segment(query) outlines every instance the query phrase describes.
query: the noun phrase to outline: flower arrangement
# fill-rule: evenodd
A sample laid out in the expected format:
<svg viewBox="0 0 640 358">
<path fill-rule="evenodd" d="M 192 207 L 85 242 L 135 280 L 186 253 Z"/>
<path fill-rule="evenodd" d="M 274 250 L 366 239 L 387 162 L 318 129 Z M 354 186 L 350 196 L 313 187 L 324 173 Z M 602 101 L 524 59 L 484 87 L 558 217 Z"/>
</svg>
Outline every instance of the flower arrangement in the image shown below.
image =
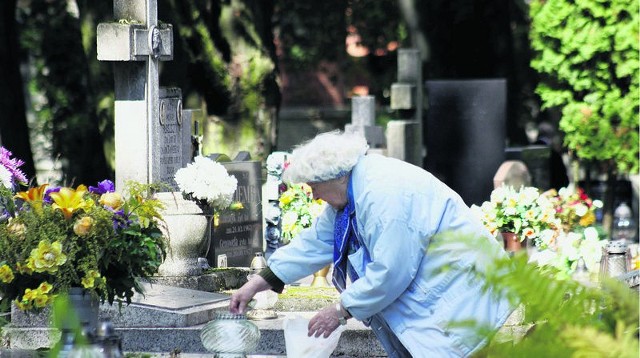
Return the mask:
<svg viewBox="0 0 640 358">
<path fill-rule="evenodd" d="M 594 227 L 589 227 L 580 232 L 568 232 L 562 231 L 558 232 L 554 235 L 548 235 L 541 239 L 541 248 L 543 249 L 531 257 L 531 261 L 536 262 L 540 267 L 545 265 L 555 267 L 558 271 L 556 277 L 560 279 L 565 279 L 571 277 L 572 273 L 576 270 L 579 258 L 583 259 L 586 267 L 589 272 L 597 272 L 602 253 L 602 248 L 606 245 L 606 240 L 601 240 L 598 230 Z"/>
<path fill-rule="evenodd" d="M 538 240 L 545 231 L 558 229 L 559 223 L 555 215 L 555 208 L 547 197 L 540 194 L 536 187 L 522 187 L 517 190 L 510 186 L 504 185 L 493 190 L 490 197 L 490 201 L 486 201 L 479 207 L 474 205 L 472 209 L 478 214 L 484 224 L 492 234 L 496 236 L 501 232 L 511 232 L 516 234 L 521 241 L 528 239 Z"/>
<path fill-rule="evenodd" d="M 207 205 L 213 208 L 220 210 L 226 209 L 231 205 L 234 194 L 237 188 L 237 180 L 234 176 L 229 174 L 223 165 L 208 158 L 203 156 L 196 156 L 193 162 L 182 168 L 177 171 L 174 178 L 181 192 L 188 198 L 194 200 L 201 206 Z"/>
<path fill-rule="evenodd" d="M 547 265 L 555 267 L 559 270 L 558 278 L 567 278 L 576 270 L 578 259 L 583 258 L 589 271 L 597 271 L 599 261 L 606 241 L 601 240 L 601 236 L 596 227 L 596 209 L 602 207 L 602 202 L 598 200 L 593 200 L 581 189 L 570 186 L 557 190 L 549 190 L 541 195 L 547 197 L 554 207 L 560 226 L 555 232 L 542 235 L 538 243 L 541 252 L 531 259 L 542 265 Z"/>
<path fill-rule="evenodd" d="M 593 200 L 585 193 L 583 189 L 571 187 L 560 188 L 557 192 L 553 189 L 542 194 L 547 197 L 554 207 L 556 212 L 556 217 L 559 218 L 562 224 L 562 229 L 566 232 L 572 232 L 589 227 L 595 224 L 596 220 L 596 216 L 595 212 L 598 208 L 602 208 L 603 204 L 600 200 Z"/>
<path fill-rule="evenodd" d="M 161 231 L 162 219 L 158 211 L 162 209 L 162 203 L 151 197 L 154 187 L 130 181 L 122 194 L 115 192 L 113 183 L 105 179 L 96 186 L 52 187 L 46 184 L 29 188 L 23 192 L 18 190 L 24 179 L 17 170 L 22 162 L 6 160 L 11 155 L 5 150 L 1 150 L 0 171 L 12 173 L 9 181 L 6 176 L 0 185 L 1 214 L 0 227 L 0 293 L 3 303 L 13 301 L 21 310 L 37 310 L 49 305 L 58 294 L 65 293 L 72 287 L 81 287 L 87 292 L 109 303 L 125 301 L 129 304 L 135 292 L 142 292 L 141 278 L 148 278 L 156 273 L 165 256 L 166 243 Z M 10 189 L 6 184 L 14 185 Z"/>
<path fill-rule="evenodd" d="M 282 211 L 282 240 L 285 245 L 301 231 L 306 228 L 310 227 L 316 217 L 321 213 L 324 208 L 324 202 L 319 199 L 313 199 L 312 190 L 307 184 L 302 183 L 298 184 L 292 184 L 288 185 L 286 190 L 280 195 L 279 201 L 279 205 Z"/>
</svg>

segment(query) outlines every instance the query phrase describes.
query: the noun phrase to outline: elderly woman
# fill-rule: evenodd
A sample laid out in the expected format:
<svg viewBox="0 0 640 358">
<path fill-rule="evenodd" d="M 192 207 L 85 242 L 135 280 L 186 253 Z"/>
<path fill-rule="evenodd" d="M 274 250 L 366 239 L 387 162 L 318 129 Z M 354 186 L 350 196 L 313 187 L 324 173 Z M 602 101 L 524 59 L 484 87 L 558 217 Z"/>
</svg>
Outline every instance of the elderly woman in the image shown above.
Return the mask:
<svg viewBox="0 0 640 358">
<path fill-rule="evenodd" d="M 330 263 L 334 263 L 333 284 L 341 292 L 340 301 L 321 310 L 310 321 L 307 334 L 327 337 L 341 324 L 352 317 L 370 325 L 390 357 L 457 357 L 470 355 L 484 344 L 486 339 L 476 334 L 477 330 L 463 325 L 448 325 L 452 323 L 472 320 L 486 328 L 499 328 L 513 310 L 507 301 L 482 290 L 483 282 L 470 272 L 475 263 L 488 259 L 470 250 L 463 255 L 454 255 L 431 248 L 434 235 L 448 231 L 470 233 L 490 246 L 498 245 L 457 194 L 425 170 L 402 161 L 374 154 L 366 154 L 368 147 L 364 137 L 335 131 L 322 134 L 294 149 L 283 175 L 284 181 L 296 183 L 305 182 L 312 188 L 314 197 L 326 201 L 329 205 L 310 228 L 302 232 L 288 245 L 277 250 L 268 260 L 268 268 L 253 277 L 231 297 L 230 310 L 235 313 L 244 312 L 248 303 L 257 292 L 269 289 L 281 292 L 285 284 L 294 282 L 316 271 Z M 491 252 L 503 253 L 498 249 Z"/>
</svg>

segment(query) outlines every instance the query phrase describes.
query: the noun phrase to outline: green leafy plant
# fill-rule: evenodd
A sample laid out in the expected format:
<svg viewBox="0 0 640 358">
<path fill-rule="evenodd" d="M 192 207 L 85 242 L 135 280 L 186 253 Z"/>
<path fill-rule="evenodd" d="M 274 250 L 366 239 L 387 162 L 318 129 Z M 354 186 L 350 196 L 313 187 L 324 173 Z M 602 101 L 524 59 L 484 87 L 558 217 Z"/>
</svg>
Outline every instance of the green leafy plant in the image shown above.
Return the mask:
<svg viewBox="0 0 640 358">
<path fill-rule="evenodd" d="M 605 280 L 590 288 L 572 280 L 557 280 L 557 270 L 551 267 L 539 267 L 528 262 L 527 255 L 518 253 L 512 258 L 497 253 L 496 245 L 487 245 L 486 240 L 455 233 L 446 233 L 433 238 L 430 250 L 440 251 L 444 254 L 459 257 L 472 252 L 479 255 L 474 272 L 485 279 L 485 289 L 503 297 L 507 297 L 514 306 L 521 304 L 524 308 L 524 318 L 518 325 L 527 333 L 512 335 L 506 331 L 492 332 L 478 326 L 478 334 L 488 335 L 489 344 L 474 355 L 481 357 L 637 357 L 638 348 L 639 310 L 638 294 L 623 283 L 616 280 Z M 451 324 L 474 324 L 469 322 L 457 323 Z"/>
<path fill-rule="evenodd" d="M 530 36 L 534 55 L 531 66 L 543 76 L 535 92 L 540 95 L 544 108 L 559 107 L 563 113 L 558 127 L 565 133 L 564 144 L 580 159 L 605 162 L 622 173 L 637 173 L 639 153 L 638 120 L 640 97 L 639 4 L 638 0 L 531 0 L 530 5 L 531 31 Z"/>
</svg>

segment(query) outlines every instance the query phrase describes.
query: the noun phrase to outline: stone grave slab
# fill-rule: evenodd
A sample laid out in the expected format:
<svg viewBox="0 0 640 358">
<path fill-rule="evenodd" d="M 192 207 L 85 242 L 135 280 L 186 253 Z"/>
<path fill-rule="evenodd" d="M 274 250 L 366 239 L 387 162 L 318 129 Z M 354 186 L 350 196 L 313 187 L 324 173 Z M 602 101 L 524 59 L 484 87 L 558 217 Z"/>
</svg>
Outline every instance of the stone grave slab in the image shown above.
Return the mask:
<svg viewBox="0 0 640 358">
<path fill-rule="evenodd" d="M 212 238 L 207 255 L 208 264 L 212 267 L 249 267 L 255 253 L 263 251 L 262 188 L 261 161 L 244 160 L 243 156 L 239 155 L 234 161 L 222 163 L 231 175 L 235 176 L 238 181 L 238 186 L 233 200 L 242 203 L 243 209 L 236 211 L 224 211 L 220 213 L 219 225 L 214 228 Z"/>
<path fill-rule="evenodd" d="M 183 288 L 164 285 L 151 284 L 147 284 L 145 289 L 146 291 L 144 295 L 136 294 L 132 300 L 132 304 L 151 307 L 173 310 L 181 310 L 204 305 L 216 303 L 227 300 L 229 296 L 222 294 L 202 291 Z"/>
</svg>

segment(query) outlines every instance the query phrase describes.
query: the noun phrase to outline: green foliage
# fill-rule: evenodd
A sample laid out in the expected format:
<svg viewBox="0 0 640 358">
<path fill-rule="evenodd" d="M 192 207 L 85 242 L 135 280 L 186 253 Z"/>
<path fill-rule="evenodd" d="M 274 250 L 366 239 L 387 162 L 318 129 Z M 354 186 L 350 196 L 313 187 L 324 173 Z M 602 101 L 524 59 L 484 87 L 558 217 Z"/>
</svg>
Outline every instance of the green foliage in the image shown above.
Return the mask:
<svg viewBox="0 0 640 358">
<path fill-rule="evenodd" d="M 637 357 L 639 304 L 637 293 L 622 283 L 614 280 L 606 280 L 600 283 L 600 287 L 587 287 L 571 280 L 556 280 L 556 269 L 529 264 L 525 254 L 517 254 L 512 259 L 503 254 L 498 260 L 495 246 L 486 244 L 487 239 L 449 233 L 433 239 L 433 250 L 441 250 L 455 258 L 470 252 L 481 253 L 474 271 L 486 281 L 486 289 L 497 295 L 507 296 L 513 304 L 523 304 L 525 316 L 520 328 L 531 327 L 523 337 L 509 337 L 491 334 L 491 343 L 475 355 L 478 357 Z M 478 332 L 484 332 L 481 327 Z"/>
<path fill-rule="evenodd" d="M 621 173 L 637 173 L 639 152 L 638 119 L 640 100 L 640 62 L 639 41 L 640 8 L 638 0 L 532 0 L 530 5 L 531 28 L 530 33 L 531 45 L 536 54 L 530 65 L 544 76 L 536 91 L 543 101 L 543 108 L 558 107 L 562 108 L 562 118 L 559 125 L 561 130 L 565 132 L 565 144 L 580 159 L 612 162 Z"/>
<path fill-rule="evenodd" d="M 226 2 L 188 2 L 167 0 L 165 8 L 169 8 L 167 21 L 171 22 L 179 32 L 176 40 L 179 50 L 186 53 L 186 64 L 191 72 L 195 72 L 192 80 L 184 82 L 185 76 L 175 79 L 187 95 L 195 90 L 206 103 L 206 113 L 216 117 L 205 124 L 205 141 L 203 145 L 205 153 L 220 152 L 232 154 L 240 150 L 249 150 L 254 158 L 259 159 L 269 153 L 272 144 L 270 136 L 275 118 L 263 114 L 278 105 L 279 89 L 276 83 L 276 69 L 270 18 L 274 1 L 243 0 Z"/>
</svg>

